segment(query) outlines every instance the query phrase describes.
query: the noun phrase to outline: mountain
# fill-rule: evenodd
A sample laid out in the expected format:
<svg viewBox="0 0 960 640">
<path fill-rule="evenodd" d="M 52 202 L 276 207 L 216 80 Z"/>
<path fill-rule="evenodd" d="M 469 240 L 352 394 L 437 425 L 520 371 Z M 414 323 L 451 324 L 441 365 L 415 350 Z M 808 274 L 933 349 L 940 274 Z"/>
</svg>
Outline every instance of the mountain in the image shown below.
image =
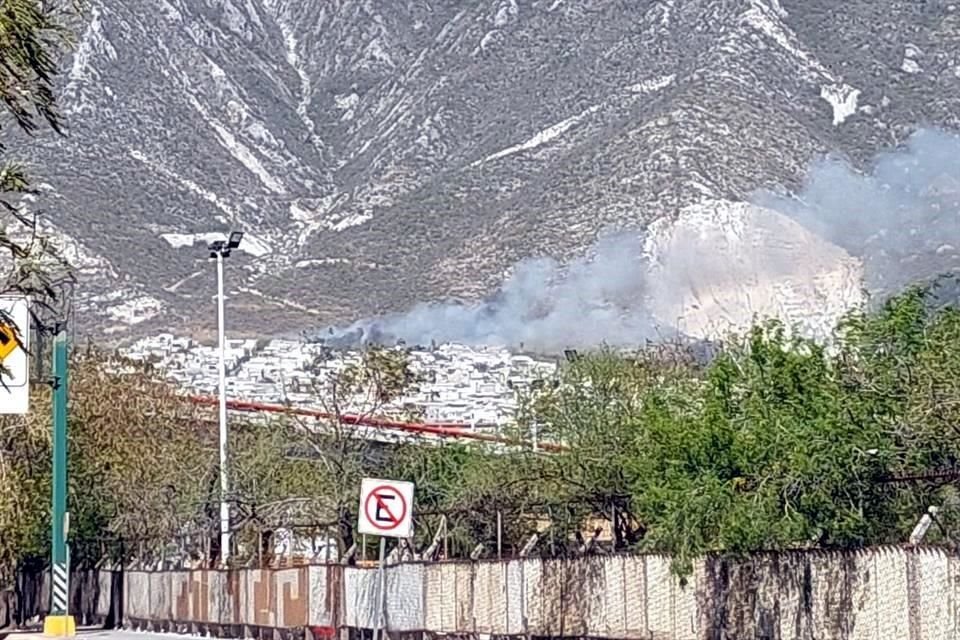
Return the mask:
<svg viewBox="0 0 960 640">
<path fill-rule="evenodd" d="M 43 134 L 11 148 L 26 153 L 44 190 L 39 203 L 81 267 L 80 307 L 83 329 L 121 336 L 172 327 L 202 336 L 215 326 L 213 270 L 202 247 L 211 232 L 246 230 L 244 250 L 228 259 L 229 327 L 245 333 L 274 335 L 405 310 L 419 301 L 479 298 L 495 290 L 518 261 L 532 257 L 577 258 L 609 228 L 673 228 L 671 222 L 708 203 L 721 218 L 741 210 L 758 189 L 800 189 L 812 161 L 829 152 L 864 170 L 879 151 L 902 144 L 919 125 L 960 130 L 960 10 L 954 1 L 867 0 L 559 0 L 93 0 L 64 78 L 62 98 L 70 135 Z M 844 268 L 846 256 L 793 230 L 786 255 L 804 262 L 812 250 L 829 258 L 828 273 Z"/>
</svg>

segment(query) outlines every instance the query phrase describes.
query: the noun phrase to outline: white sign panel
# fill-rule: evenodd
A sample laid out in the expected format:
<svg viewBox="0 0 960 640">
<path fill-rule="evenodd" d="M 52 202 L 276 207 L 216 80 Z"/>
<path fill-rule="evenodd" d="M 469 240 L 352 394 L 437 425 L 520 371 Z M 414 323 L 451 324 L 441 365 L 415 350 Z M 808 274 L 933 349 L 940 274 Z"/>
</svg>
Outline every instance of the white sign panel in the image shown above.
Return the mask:
<svg viewBox="0 0 960 640">
<path fill-rule="evenodd" d="M 413 524 L 412 515 L 414 495 L 414 484 L 409 482 L 367 478 L 362 480 L 360 498 L 358 533 L 384 537 L 407 538 L 413 536 Z"/>
<path fill-rule="evenodd" d="M 0 316 L 0 362 L 5 370 L 0 375 L 0 414 L 26 414 L 29 408 L 29 360 L 27 350 L 29 346 L 29 307 L 28 298 L 21 296 L 1 296 L 0 307 L 5 312 L 5 316 Z"/>
</svg>

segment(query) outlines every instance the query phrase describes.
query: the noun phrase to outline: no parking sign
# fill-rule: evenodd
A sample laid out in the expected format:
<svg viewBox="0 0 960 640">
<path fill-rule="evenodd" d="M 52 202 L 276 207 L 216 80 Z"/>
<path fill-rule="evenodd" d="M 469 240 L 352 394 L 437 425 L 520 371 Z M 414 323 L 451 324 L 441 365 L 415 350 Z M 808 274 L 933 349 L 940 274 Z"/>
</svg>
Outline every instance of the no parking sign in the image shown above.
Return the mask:
<svg viewBox="0 0 960 640">
<path fill-rule="evenodd" d="M 384 537 L 408 538 L 413 535 L 412 515 L 414 494 L 414 484 L 409 482 L 367 478 L 362 480 L 360 496 L 358 533 Z"/>
</svg>

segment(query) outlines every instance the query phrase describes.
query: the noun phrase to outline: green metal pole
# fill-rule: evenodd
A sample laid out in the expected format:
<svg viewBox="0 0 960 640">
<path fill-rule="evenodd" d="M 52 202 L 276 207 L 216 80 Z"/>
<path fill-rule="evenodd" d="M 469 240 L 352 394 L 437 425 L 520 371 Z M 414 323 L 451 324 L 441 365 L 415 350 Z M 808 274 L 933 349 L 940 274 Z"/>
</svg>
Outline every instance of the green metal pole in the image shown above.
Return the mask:
<svg viewBox="0 0 960 640">
<path fill-rule="evenodd" d="M 52 517 L 51 582 L 52 588 L 50 613 L 45 621 L 45 635 L 70 636 L 75 635 L 75 622 L 67 613 L 68 565 L 66 541 L 67 531 L 67 454 L 68 440 L 67 417 L 68 393 L 68 348 L 66 331 L 60 330 L 53 339 L 53 441 L 52 464 Z"/>
</svg>

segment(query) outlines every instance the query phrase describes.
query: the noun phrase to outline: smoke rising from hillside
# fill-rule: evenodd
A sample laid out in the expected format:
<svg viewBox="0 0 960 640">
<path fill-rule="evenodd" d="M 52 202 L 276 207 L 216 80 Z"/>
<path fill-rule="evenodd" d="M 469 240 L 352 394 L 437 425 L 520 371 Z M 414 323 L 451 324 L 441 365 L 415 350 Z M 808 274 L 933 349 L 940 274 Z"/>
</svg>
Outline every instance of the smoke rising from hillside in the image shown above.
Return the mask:
<svg viewBox="0 0 960 640">
<path fill-rule="evenodd" d="M 539 258 L 520 261 L 497 294 L 483 301 L 471 304 L 420 304 L 408 312 L 359 323 L 338 334 L 333 342 L 384 341 L 400 338 L 411 344 L 427 344 L 431 341 L 552 348 L 592 345 L 603 339 L 616 344 L 628 344 L 654 332 L 652 319 L 636 301 L 643 300 L 647 262 L 643 255 L 643 236 L 637 232 L 602 235 L 587 257 L 578 258 L 566 266 L 551 258 Z"/>
<path fill-rule="evenodd" d="M 827 158 L 814 163 L 802 192 L 796 196 L 767 194 L 758 195 L 757 203 L 788 215 L 818 235 L 838 245 L 865 262 L 866 287 L 879 295 L 891 294 L 918 280 L 928 279 L 958 266 L 960 239 L 960 136 L 939 130 L 923 129 L 911 136 L 904 148 L 880 154 L 866 176 L 856 172 L 839 158 Z"/>
<path fill-rule="evenodd" d="M 804 247 L 786 248 L 777 244 L 777 215 L 749 216 L 749 225 L 771 225 L 767 229 L 738 230 L 739 237 L 769 238 L 769 245 L 748 246 L 749 256 L 717 250 L 716 242 L 729 223 L 715 223 L 717 228 L 702 234 L 697 226 L 677 234 L 662 253 L 650 256 L 646 234 L 636 231 L 604 234 L 585 256 L 565 266 L 548 257 L 521 261 L 494 297 L 472 304 L 421 304 L 406 313 L 360 322 L 329 337 L 329 343 L 391 342 L 401 338 L 411 345 L 450 341 L 471 344 L 489 344 L 549 350 L 605 344 L 627 346 L 679 335 L 669 319 L 654 320 L 649 310 L 700 299 L 703 293 L 747 278 L 761 285 L 800 274 L 799 267 L 809 259 Z M 753 202 L 790 218 L 808 230 L 863 261 L 867 288 L 884 296 L 914 281 L 931 277 L 955 267 L 960 256 L 954 247 L 960 244 L 960 137 L 940 131 L 921 130 L 901 149 L 881 155 L 866 174 L 857 171 L 838 158 L 825 158 L 814 163 L 799 194 L 758 193 Z"/>
</svg>

